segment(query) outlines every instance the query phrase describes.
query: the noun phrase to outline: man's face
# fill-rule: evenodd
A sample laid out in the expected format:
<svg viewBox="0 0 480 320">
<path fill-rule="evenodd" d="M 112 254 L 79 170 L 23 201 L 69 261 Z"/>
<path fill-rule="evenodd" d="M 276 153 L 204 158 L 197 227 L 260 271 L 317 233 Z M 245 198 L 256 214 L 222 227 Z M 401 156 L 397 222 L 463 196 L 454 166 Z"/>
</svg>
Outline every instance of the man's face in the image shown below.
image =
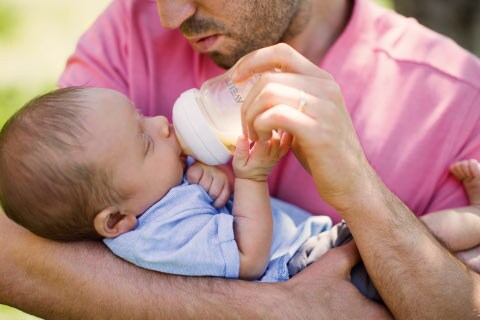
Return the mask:
<svg viewBox="0 0 480 320">
<path fill-rule="evenodd" d="M 206 0 L 194 1 L 166 0 L 156 0 L 162 24 L 168 28 L 179 28 L 185 37 L 191 44 L 194 49 L 200 52 L 209 54 L 216 63 L 225 68 L 231 67 L 241 57 L 254 50 L 275 44 L 283 40 L 293 19 L 297 13 L 299 0 Z"/>
</svg>

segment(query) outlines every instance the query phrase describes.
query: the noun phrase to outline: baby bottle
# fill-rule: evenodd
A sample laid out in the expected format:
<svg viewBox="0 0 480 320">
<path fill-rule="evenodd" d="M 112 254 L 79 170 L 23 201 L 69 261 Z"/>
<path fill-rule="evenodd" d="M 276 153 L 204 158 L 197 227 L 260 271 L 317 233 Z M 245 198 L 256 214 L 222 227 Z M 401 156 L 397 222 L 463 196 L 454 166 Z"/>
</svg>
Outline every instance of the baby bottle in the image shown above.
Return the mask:
<svg viewBox="0 0 480 320">
<path fill-rule="evenodd" d="M 241 107 L 246 96 L 260 75 L 258 74 L 240 83 L 232 83 L 228 72 L 204 82 L 200 90 L 193 88 L 182 93 L 175 103 L 173 109 L 173 123 L 177 137 L 186 153 L 204 163 L 211 165 L 225 164 L 229 161 L 234 150 L 237 139 L 242 134 L 241 117 Z"/>
</svg>

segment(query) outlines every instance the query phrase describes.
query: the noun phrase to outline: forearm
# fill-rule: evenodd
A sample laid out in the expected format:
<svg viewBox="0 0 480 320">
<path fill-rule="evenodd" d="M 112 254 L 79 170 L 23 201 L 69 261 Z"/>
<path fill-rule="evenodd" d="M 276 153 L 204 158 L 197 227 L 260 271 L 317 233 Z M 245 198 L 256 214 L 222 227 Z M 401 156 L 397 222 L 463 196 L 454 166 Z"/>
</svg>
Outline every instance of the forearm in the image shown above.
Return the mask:
<svg viewBox="0 0 480 320">
<path fill-rule="evenodd" d="M 473 206 L 450 209 L 432 213 L 421 217 L 421 219 L 427 226 L 432 233 L 452 251 L 461 251 L 470 249 L 480 245 L 480 208 Z"/>
<path fill-rule="evenodd" d="M 214 278 L 192 278 L 167 275 L 141 269 L 119 259 L 109 253 L 101 243 L 60 244 L 36 237 L 9 221 L 0 213 L 0 239 L 5 244 L 0 251 L 0 303 L 10 305 L 46 319 L 124 319 L 199 318 L 224 318 L 239 317 L 252 318 L 279 317 L 274 307 L 276 299 L 286 299 L 276 286 L 240 281 L 232 281 Z"/>
<path fill-rule="evenodd" d="M 377 177 L 373 172 L 365 179 L 368 183 L 361 188 L 355 199 L 342 209 L 340 213 L 348 223 L 368 272 L 388 307 L 396 318 L 421 319 L 421 318 L 446 319 L 458 318 L 465 319 L 473 317 L 480 309 L 480 277 L 468 269 L 442 246 L 404 204 L 389 191 Z"/>
<path fill-rule="evenodd" d="M 268 263 L 273 233 L 273 221 L 267 182 L 259 182 L 248 179 L 237 178 L 235 181 L 233 214 L 235 219 L 234 226 L 235 239 L 240 253 L 240 278 L 245 279 L 256 279 L 263 274 Z"/>
</svg>

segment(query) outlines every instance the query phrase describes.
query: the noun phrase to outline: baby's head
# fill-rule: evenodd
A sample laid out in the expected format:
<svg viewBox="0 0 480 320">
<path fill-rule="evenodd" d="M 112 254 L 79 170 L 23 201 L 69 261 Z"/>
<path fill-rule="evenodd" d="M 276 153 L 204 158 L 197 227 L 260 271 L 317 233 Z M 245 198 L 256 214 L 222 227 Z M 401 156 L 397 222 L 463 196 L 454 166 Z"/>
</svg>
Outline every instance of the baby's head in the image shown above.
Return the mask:
<svg viewBox="0 0 480 320">
<path fill-rule="evenodd" d="M 3 209 L 10 218 L 38 235 L 51 239 L 67 241 L 117 236 L 134 228 L 139 215 L 161 198 L 173 187 L 181 183 L 185 164 L 185 158 L 171 126 L 165 117 L 143 117 L 125 96 L 113 90 L 90 88 L 68 88 L 57 90 L 32 100 L 7 121 L 0 134 L 0 199 Z"/>
</svg>

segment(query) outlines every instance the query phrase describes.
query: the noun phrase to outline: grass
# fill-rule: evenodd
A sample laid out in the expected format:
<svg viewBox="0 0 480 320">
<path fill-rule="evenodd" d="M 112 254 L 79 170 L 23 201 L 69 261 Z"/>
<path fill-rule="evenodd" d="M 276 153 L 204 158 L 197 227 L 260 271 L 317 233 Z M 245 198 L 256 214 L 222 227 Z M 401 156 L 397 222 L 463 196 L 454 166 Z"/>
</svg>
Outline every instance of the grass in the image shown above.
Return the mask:
<svg viewBox="0 0 480 320">
<path fill-rule="evenodd" d="M 0 306 L 0 319 L 17 320 L 34 320 L 39 319 L 39 318 L 29 315 L 18 310 L 7 306 L 1 305 Z"/>
<path fill-rule="evenodd" d="M 57 79 L 63 68 L 68 56 L 74 49 L 77 39 L 110 0 L 84 0 L 80 1 L 48 0 L 37 1 L 33 0 L 1 0 L 0 5 L 0 66 L 0 126 L 20 107 L 26 102 L 35 96 L 54 88 Z M 38 319 L 10 307 L 0 305 L 0 319 L 19 320 L 27 320 Z M 391 7 L 391 0 L 377 0 L 383 4 Z"/>
</svg>

